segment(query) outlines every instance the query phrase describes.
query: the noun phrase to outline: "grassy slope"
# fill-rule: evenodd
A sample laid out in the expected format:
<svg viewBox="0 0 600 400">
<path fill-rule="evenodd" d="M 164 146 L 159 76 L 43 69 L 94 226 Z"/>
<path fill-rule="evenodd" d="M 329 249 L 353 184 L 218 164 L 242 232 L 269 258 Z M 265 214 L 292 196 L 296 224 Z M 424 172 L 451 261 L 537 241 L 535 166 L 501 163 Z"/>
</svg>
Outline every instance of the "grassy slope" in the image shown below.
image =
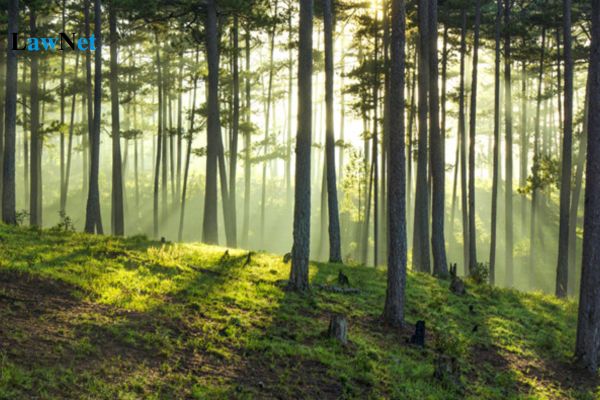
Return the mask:
<svg viewBox="0 0 600 400">
<path fill-rule="evenodd" d="M 361 294 L 339 294 L 316 289 L 304 296 L 282 290 L 276 281 L 286 279 L 289 269 L 278 256 L 258 253 L 249 265 L 244 267 L 246 252 L 230 249 L 230 259 L 222 260 L 225 249 L 197 244 L 162 244 L 141 238 L 120 239 L 0 226 L 0 398 L 196 398 L 386 398 L 409 399 L 493 398 L 594 398 L 595 380 L 583 377 L 568 367 L 576 327 L 576 304 L 545 296 L 469 285 L 467 296 L 459 297 L 448 292 L 448 283 L 415 273 L 408 278 L 408 322 L 425 319 L 430 333 L 425 351 L 406 344 L 410 331 L 394 331 L 380 327 L 378 319 L 385 295 L 385 271 L 377 269 L 347 266 L 342 268 Z M 434 354 L 440 350 L 459 358 L 462 388 L 432 379 Z M 350 344 L 346 348 L 322 336 L 333 311 L 348 315 Z M 336 265 L 312 264 L 311 282 L 334 285 L 340 267 Z"/>
</svg>

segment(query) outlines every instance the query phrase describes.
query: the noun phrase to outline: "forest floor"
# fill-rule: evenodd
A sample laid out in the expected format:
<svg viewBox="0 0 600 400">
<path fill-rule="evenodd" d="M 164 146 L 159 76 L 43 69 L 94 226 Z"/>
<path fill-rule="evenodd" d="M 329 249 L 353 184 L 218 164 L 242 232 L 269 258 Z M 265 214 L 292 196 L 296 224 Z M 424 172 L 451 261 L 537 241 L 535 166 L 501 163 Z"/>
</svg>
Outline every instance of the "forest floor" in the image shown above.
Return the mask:
<svg viewBox="0 0 600 400">
<path fill-rule="evenodd" d="M 313 289 L 303 296 L 282 289 L 290 270 L 281 257 L 264 253 L 252 254 L 248 263 L 247 252 L 197 244 L 165 244 L 140 237 L 120 239 L 52 230 L 0 227 L 0 399 L 60 398 L 125 399 L 313 398 L 318 399 L 351 398 L 442 399 L 570 398 L 596 399 L 597 379 L 571 367 L 571 354 L 574 347 L 577 307 L 573 301 L 562 301 L 537 293 L 527 294 L 468 283 L 466 296 L 457 296 L 448 291 L 449 282 L 421 274 L 408 275 L 407 323 L 425 320 L 428 331 L 424 350 L 408 343 L 413 329 L 394 330 L 382 327 L 379 318 L 385 295 L 385 270 L 366 267 L 311 263 L 310 273 Z M 331 313 L 346 314 L 349 324 L 349 344 L 344 346 L 324 336 Z M 458 370 L 453 379 L 434 380 L 434 364 L 440 353 L 457 359 Z M 340 269 L 361 293 L 337 293 L 322 289 L 326 285 L 336 285 Z"/>
</svg>

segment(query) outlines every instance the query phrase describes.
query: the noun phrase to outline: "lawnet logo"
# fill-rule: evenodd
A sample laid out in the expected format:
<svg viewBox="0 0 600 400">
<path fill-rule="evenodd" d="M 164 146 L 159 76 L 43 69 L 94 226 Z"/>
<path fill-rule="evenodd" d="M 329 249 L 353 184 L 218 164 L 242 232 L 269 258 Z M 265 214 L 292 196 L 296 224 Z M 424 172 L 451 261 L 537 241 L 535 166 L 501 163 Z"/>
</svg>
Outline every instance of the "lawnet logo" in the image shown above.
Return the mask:
<svg viewBox="0 0 600 400">
<path fill-rule="evenodd" d="M 96 51 L 96 39 L 93 34 L 88 37 L 79 37 L 73 32 L 70 38 L 69 35 L 61 31 L 56 37 L 26 37 L 20 38 L 19 33 L 11 32 L 12 44 L 12 50 L 24 50 L 32 52 L 47 51 L 63 51 L 69 48 L 75 51 Z"/>
</svg>

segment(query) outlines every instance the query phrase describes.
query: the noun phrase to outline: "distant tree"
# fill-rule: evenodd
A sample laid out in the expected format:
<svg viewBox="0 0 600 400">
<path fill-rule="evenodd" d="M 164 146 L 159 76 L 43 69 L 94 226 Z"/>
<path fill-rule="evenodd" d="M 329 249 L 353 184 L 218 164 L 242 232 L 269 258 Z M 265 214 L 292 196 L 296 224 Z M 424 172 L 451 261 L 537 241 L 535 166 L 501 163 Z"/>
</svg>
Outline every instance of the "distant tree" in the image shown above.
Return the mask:
<svg viewBox="0 0 600 400">
<path fill-rule="evenodd" d="M 389 74 L 390 84 L 389 89 L 386 93 L 389 98 L 389 131 L 388 176 L 388 205 L 387 209 L 388 233 L 387 287 L 383 318 L 386 323 L 392 326 L 401 326 L 404 320 L 407 251 L 406 234 L 406 172 L 405 163 L 404 92 L 405 56 L 404 52 L 405 42 L 405 5 L 404 0 L 391 0 L 391 29 Z"/>
<path fill-rule="evenodd" d="M 588 144 L 585 197 L 584 230 L 581 285 L 580 290 L 577 335 L 575 354 L 578 363 L 593 372 L 597 372 L 600 354 L 600 282 L 600 253 L 598 245 L 600 241 L 600 0 L 592 0 L 591 54 L 589 72 Z"/>
<path fill-rule="evenodd" d="M 299 41 L 298 64 L 298 122 L 296 142 L 296 161 L 294 207 L 292 262 L 290 277 L 290 289 L 302 291 L 308 289 L 309 285 L 308 267 L 309 267 L 311 191 L 310 183 L 311 161 L 312 113 L 312 60 L 313 0 L 300 0 Z"/>
</svg>

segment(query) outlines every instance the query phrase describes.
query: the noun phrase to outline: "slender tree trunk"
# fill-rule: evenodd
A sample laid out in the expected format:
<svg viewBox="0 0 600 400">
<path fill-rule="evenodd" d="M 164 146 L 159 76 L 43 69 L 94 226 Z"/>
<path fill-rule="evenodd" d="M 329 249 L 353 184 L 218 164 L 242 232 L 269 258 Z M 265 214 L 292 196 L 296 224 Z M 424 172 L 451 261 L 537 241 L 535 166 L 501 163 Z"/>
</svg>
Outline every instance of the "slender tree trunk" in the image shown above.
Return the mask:
<svg viewBox="0 0 600 400">
<path fill-rule="evenodd" d="M 29 205 L 30 221 L 30 225 L 39 227 L 42 223 L 42 216 L 40 212 L 40 203 L 41 197 L 39 177 L 41 157 L 41 140 L 39 132 L 39 124 L 40 120 L 39 115 L 39 71 L 38 73 L 39 57 L 37 52 L 31 52 L 31 59 L 30 100 L 31 145 L 30 150 L 30 200 Z M 37 33 L 36 12 L 35 8 L 31 8 L 29 21 L 31 35 L 35 37 Z"/>
<path fill-rule="evenodd" d="M 539 160 L 541 156 L 540 149 L 540 125 L 543 79 L 546 33 L 545 26 L 542 29 L 542 38 L 540 60 L 538 79 L 538 90 L 536 104 L 535 129 L 534 136 L 534 152 L 532 170 L 533 176 L 537 177 L 539 170 Z M 532 191 L 530 227 L 530 243 L 529 266 L 529 285 L 533 288 L 535 277 L 535 270 L 534 266 L 536 253 L 536 218 L 537 210 L 539 205 L 538 192 L 537 186 L 533 184 Z"/>
<path fill-rule="evenodd" d="M 94 33 L 96 40 L 95 63 L 94 86 L 94 112 L 93 129 L 90 136 L 91 154 L 89 189 L 86 211 L 85 231 L 88 233 L 94 233 L 103 234 L 98 181 L 99 177 L 100 137 L 101 119 L 102 83 L 102 68 L 101 6 L 101 0 L 95 0 L 94 7 Z"/>
<path fill-rule="evenodd" d="M 207 144 L 205 194 L 203 229 L 203 241 L 207 243 L 214 244 L 218 243 L 217 206 L 217 165 L 219 149 L 220 136 L 220 117 L 218 93 L 219 67 L 217 15 L 216 8 L 216 0 L 208 0 L 206 4 L 207 10 L 206 24 L 205 28 L 208 69 L 208 106 L 207 129 Z"/>
<path fill-rule="evenodd" d="M 493 151 L 493 173 L 492 194 L 491 217 L 491 234 L 490 255 L 489 259 L 490 265 L 490 284 L 494 285 L 496 281 L 496 250 L 497 228 L 497 214 L 499 171 L 500 148 L 499 144 L 500 138 L 500 42 L 501 26 L 502 0 L 497 0 L 497 9 L 495 21 L 495 61 L 494 94 L 494 123 L 493 134 L 494 138 Z"/>
<path fill-rule="evenodd" d="M 308 269 L 309 263 L 311 199 L 311 168 L 312 106 L 312 60 L 313 0 L 300 0 L 299 43 L 298 68 L 298 124 L 296 140 L 296 159 L 294 217 L 292 259 L 290 278 L 290 288 L 302 291 L 308 289 L 309 283 Z"/>
<path fill-rule="evenodd" d="M 520 143 L 520 149 L 519 153 L 520 161 L 519 185 L 521 188 L 526 186 L 527 181 L 528 153 L 528 122 L 527 107 L 528 103 L 527 98 L 527 65 L 525 61 L 522 61 L 521 97 L 521 106 Z M 521 232 L 524 237 L 526 234 L 526 219 L 527 215 L 526 211 L 527 205 L 527 200 L 526 196 L 521 196 Z"/>
<path fill-rule="evenodd" d="M 264 246 L 266 222 L 265 223 L 266 213 L 266 185 L 267 165 L 269 161 L 268 152 L 270 114 L 272 105 L 272 95 L 274 72 L 274 65 L 273 65 L 275 45 L 275 26 L 273 26 L 270 31 L 269 58 L 269 69 L 265 118 L 264 153 L 265 159 L 262 166 L 262 181 L 261 208 L 260 231 L 260 240 L 261 246 Z M 275 0 L 273 15 L 277 15 L 277 10 L 278 2 Z"/>
<path fill-rule="evenodd" d="M 195 73 L 193 81 L 192 104 L 190 116 L 189 128 L 188 132 L 185 164 L 184 168 L 183 185 L 181 202 L 179 226 L 178 237 L 178 241 L 181 242 L 183 238 L 183 229 L 184 225 L 187 191 L 189 171 L 192 146 L 194 129 L 194 124 L 196 109 L 196 95 L 197 91 L 198 75 Z M 198 65 L 199 51 L 200 50 L 196 49 L 195 64 Z"/>
<path fill-rule="evenodd" d="M 419 93 L 418 100 L 418 152 L 415 203 L 415 216 L 413 242 L 413 252 L 412 256 L 413 268 L 417 271 L 431 273 L 429 237 L 429 195 L 427 159 L 428 152 L 427 137 L 428 130 L 427 121 L 428 112 L 429 64 L 429 35 L 428 0 L 419 0 L 418 12 L 419 28 L 418 89 Z"/>
<path fill-rule="evenodd" d="M 569 276 L 572 277 L 568 282 L 569 294 L 573 295 L 576 291 L 576 279 L 577 233 L 577 226 L 579 211 L 579 206 L 583 182 L 583 178 L 585 167 L 585 163 L 587 151 L 587 141 L 589 110 L 589 93 L 590 83 L 588 78 L 586 89 L 584 109 L 584 115 L 582 131 L 577 159 L 577 167 L 574 188 L 571 201 L 570 210 L 569 239 Z"/>
<path fill-rule="evenodd" d="M 334 51 L 333 44 L 334 16 L 332 0 L 324 0 L 323 4 L 324 8 L 324 30 L 325 52 L 325 86 L 326 108 L 326 172 L 328 208 L 329 256 L 329 262 L 342 263 L 339 214 L 338 205 L 336 176 L 335 159 L 334 114 L 333 106 L 334 76 L 334 66 L 333 59 Z"/>
<path fill-rule="evenodd" d="M 71 108 L 70 115 L 70 120 L 68 137 L 67 150 L 67 155 L 65 177 L 65 181 L 63 190 L 65 194 L 65 200 L 64 209 L 66 214 L 66 209 L 68 197 L 70 179 L 72 160 L 73 143 L 74 125 L 75 119 L 76 101 L 76 97 L 77 93 L 75 91 L 72 96 Z M 76 53 L 76 58 L 74 75 L 74 79 L 77 79 L 78 74 L 79 60 L 79 52 Z M 83 112 L 82 114 L 82 121 L 83 119 Z"/>
<path fill-rule="evenodd" d="M 66 198 L 66 193 L 64 192 L 65 184 L 66 161 L 65 158 L 65 138 L 64 131 L 62 128 L 59 135 L 60 145 L 60 198 L 59 213 L 65 216 Z M 65 121 L 65 54 L 63 50 L 61 53 L 61 61 L 60 84 L 59 88 L 60 96 L 60 119 L 61 129 L 64 125 Z M 65 26 L 66 0 L 61 0 L 61 16 L 62 32 L 65 32 Z"/>
<path fill-rule="evenodd" d="M 430 109 L 429 117 L 430 129 L 430 162 L 432 182 L 432 233 L 431 240 L 434 260 L 433 271 L 435 276 L 446 277 L 448 273 L 446 254 L 444 223 L 445 217 L 445 157 L 442 137 L 443 133 L 440 129 L 439 118 L 440 113 L 438 81 L 438 11 L 437 0 L 429 0 L 429 23 L 430 35 L 429 39 L 430 61 L 429 103 Z"/>
<path fill-rule="evenodd" d="M 600 268 L 600 252 L 597 247 L 600 240 L 600 95 L 600 0 L 592 0 L 592 26 L 591 51 L 589 75 L 590 89 L 588 116 L 588 145 L 585 198 L 583 254 L 581 283 L 579 305 L 579 313 L 575 354 L 579 364 L 591 371 L 596 372 L 598 367 L 600 343 Z"/>
<path fill-rule="evenodd" d="M 119 236 L 124 235 L 124 218 L 123 195 L 123 187 L 122 166 L 120 140 L 120 134 L 118 76 L 118 56 L 117 17 L 114 2 L 109 5 L 110 51 L 110 81 L 111 103 L 112 133 L 112 233 Z"/>
<path fill-rule="evenodd" d="M 249 243 L 250 217 L 251 171 L 251 129 L 246 129 L 244 133 L 244 214 L 242 233 L 242 245 L 247 247 Z M 245 119 L 246 125 L 249 125 L 251 118 L 251 78 L 250 73 L 251 69 L 250 64 L 250 32 L 248 27 L 246 26 L 244 35 L 245 45 L 245 70 L 246 74 L 245 83 Z"/>
<path fill-rule="evenodd" d="M 388 163 L 388 234 L 387 287 L 383 318 L 386 324 L 393 326 L 402 326 L 404 319 L 407 252 L 406 231 L 406 182 L 404 136 L 404 70 L 405 58 L 404 51 L 405 33 L 404 0 L 391 0 L 391 30 L 390 53 L 390 90 L 385 93 L 389 96 L 390 112 L 389 148 Z"/>
<path fill-rule="evenodd" d="M 468 190 L 467 173 L 467 153 L 466 146 L 467 142 L 466 138 L 465 96 L 465 69 L 466 47 L 466 26 L 467 20 L 466 9 L 462 9 L 461 45 L 460 77 L 459 100 L 459 116 L 458 121 L 459 125 L 458 129 L 459 133 L 460 149 L 460 165 L 461 187 L 461 203 L 462 221 L 463 241 L 464 273 L 468 275 L 469 257 L 469 248 L 468 243 L 470 243 L 469 236 L 468 207 L 467 194 Z"/>
<path fill-rule="evenodd" d="M 413 207 L 412 196 L 413 167 L 413 130 L 416 111 L 415 99 L 416 87 L 416 76 L 417 52 L 415 48 L 414 55 L 412 76 L 410 86 L 410 100 L 408 121 L 407 150 L 406 160 L 407 164 L 407 209 L 412 211 Z M 410 230 L 407 228 L 407 238 Z"/>
<path fill-rule="evenodd" d="M 233 229 L 231 246 L 237 247 L 237 209 L 236 200 L 237 168 L 237 160 L 240 113 L 240 101 L 239 94 L 240 90 L 239 77 L 239 27 L 238 16 L 234 14 L 233 37 L 233 110 L 232 133 L 230 148 L 230 178 L 229 194 L 230 210 L 229 215 L 231 228 Z"/>
<path fill-rule="evenodd" d="M 374 17 L 375 31 L 373 60 L 374 62 L 374 76 L 375 76 L 373 88 L 373 114 L 372 163 L 373 175 L 372 179 L 373 191 L 373 210 L 374 232 L 374 266 L 378 266 L 379 232 L 379 156 L 378 152 L 379 144 L 378 130 L 379 126 L 379 115 L 378 111 L 379 103 L 379 70 L 378 66 L 379 38 L 379 30 L 378 11 L 376 11 Z M 369 228 L 367 224 L 365 243 L 368 247 L 368 232 Z M 371 194 L 369 194 L 369 201 L 371 201 Z M 370 213 L 370 207 L 366 212 Z M 375 3 L 377 8 L 378 2 Z"/>
<path fill-rule="evenodd" d="M 163 121 L 163 115 L 162 111 L 164 98 L 163 89 L 162 64 L 161 63 L 159 43 L 158 33 L 155 33 L 156 39 L 156 56 L 157 78 L 158 102 L 158 120 L 156 149 L 156 156 L 154 176 L 153 197 L 153 234 L 154 238 L 158 238 L 159 234 L 159 199 L 160 171 L 162 152 Z"/>
<path fill-rule="evenodd" d="M 184 62 L 183 51 L 179 56 L 180 58 L 179 63 L 178 80 L 177 109 L 177 155 L 176 178 L 176 190 L 175 197 L 181 199 L 181 189 L 183 145 L 183 123 L 182 119 L 183 115 L 183 70 Z"/>
<path fill-rule="evenodd" d="M 4 120 L 0 121 L 4 126 L 4 152 L 3 156 L 2 209 L 2 221 L 7 224 L 16 225 L 15 172 L 16 128 L 17 94 L 17 85 L 18 69 L 16 51 L 12 50 L 12 37 L 7 41 L 6 74 L 6 86 L 4 108 Z M 18 32 L 19 6 L 19 0 L 10 0 L 8 3 L 8 32 Z"/>
<path fill-rule="evenodd" d="M 477 97 L 478 71 L 479 36 L 481 16 L 481 0 L 476 0 L 475 22 L 474 33 L 473 56 L 472 78 L 471 85 L 469 140 L 469 186 L 468 190 L 469 238 L 469 273 L 471 274 L 476 270 L 477 266 L 476 235 L 476 228 L 475 221 L 476 217 L 475 198 L 475 160 L 476 138 Z"/>
<path fill-rule="evenodd" d="M 504 71 L 505 89 L 505 131 L 506 141 L 505 166 L 506 170 L 505 199 L 506 204 L 505 209 L 505 247 L 506 254 L 505 258 L 506 270 L 506 286 L 512 286 L 513 284 L 513 215 L 513 165 L 512 142 L 512 93 L 511 70 L 511 23 L 510 19 L 511 5 L 511 0 L 505 0 L 504 14 L 505 30 L 504 47 L 505 67 Z"/>
<path fill-rule="evenodd" d="M 291 208 L 291 198 L 292 188 L 291 184 L 292 174 L 291 170 L 292 158 L 292 102 L 293 80 L 293 54 L 292 45 L 293 41 L 292 20 L 294 11 L 292 6 L 295 2 L 290 2 L 290 7 L 287 20 L 288 30 L 288 82 L 287 127 L 286 150 L 285 172 L 286 190 L 286 206 Z M 341 160 L 340 162 L 340 169 L 341 167 Z"/>
<path fill-rule="evenodd" d="M 564 47 L 564 125 L 562 148 L 562 163 L 560 197 L 560 215 L 557 269 L 556 289 L 555 293 L 557 297 L 566 297 L 568 285 L 569 224 L 573 222 L 569 220 L 571 189 L 572 159 L 573 107 L 573 61 L 571 51 L 571 0 L 563 0 L 563 25 Z"/>
</svg>

